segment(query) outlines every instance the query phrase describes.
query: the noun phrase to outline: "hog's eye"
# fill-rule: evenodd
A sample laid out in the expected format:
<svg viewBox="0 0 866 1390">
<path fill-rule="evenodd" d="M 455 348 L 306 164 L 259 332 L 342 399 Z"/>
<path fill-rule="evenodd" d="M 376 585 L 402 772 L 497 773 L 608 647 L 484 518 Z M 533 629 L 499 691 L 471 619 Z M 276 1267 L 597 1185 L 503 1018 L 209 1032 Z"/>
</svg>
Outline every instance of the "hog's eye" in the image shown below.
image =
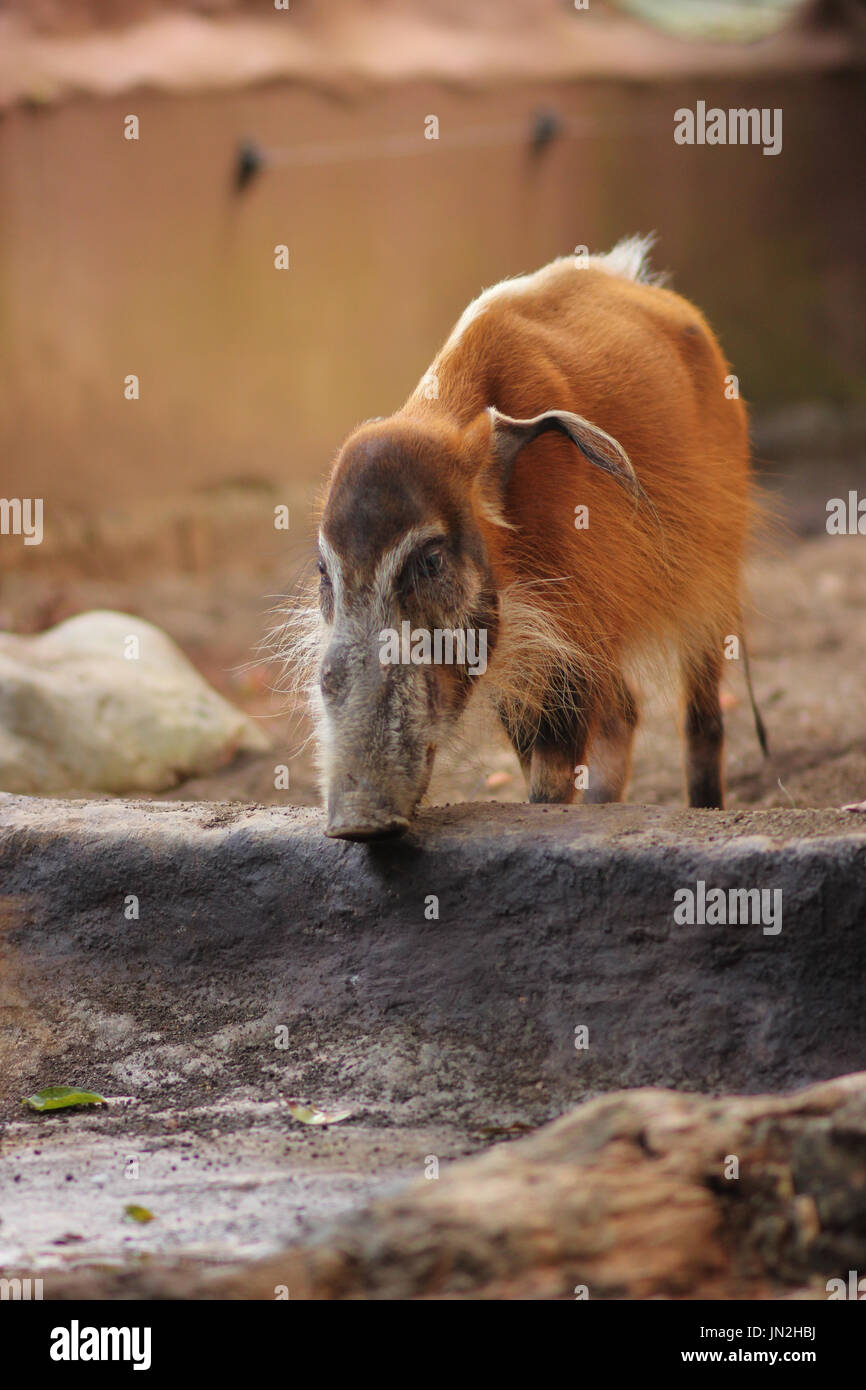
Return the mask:
<svg viewBox="0 0 866 1390">
<path fill-rule="evenodd" d="M 330 581 L 325 564 L 320 557 L 317 563 L 317 567 L 323 583 L 330 583 Z"/>
<path fill-rule="evenodd" d="M 418 599 L 422 598 L 425 586 L 442 578 L 446 570 L 446 555 L 444 547 L 444 538 L 433 538 L 424 545 L 415 550 L 407 560 L 401 572 L 398 589 L 406 599 L 414 595 Z"/>
<path fill-rule="evenodd" d="M 419 556 L 416 563 L 418 572 L 421 577 L 429 579 L 435 578 L 441 574 L 444 567 L 444 558 L 441 550 L 432 548 L 422 552 Z"/>
</svg>

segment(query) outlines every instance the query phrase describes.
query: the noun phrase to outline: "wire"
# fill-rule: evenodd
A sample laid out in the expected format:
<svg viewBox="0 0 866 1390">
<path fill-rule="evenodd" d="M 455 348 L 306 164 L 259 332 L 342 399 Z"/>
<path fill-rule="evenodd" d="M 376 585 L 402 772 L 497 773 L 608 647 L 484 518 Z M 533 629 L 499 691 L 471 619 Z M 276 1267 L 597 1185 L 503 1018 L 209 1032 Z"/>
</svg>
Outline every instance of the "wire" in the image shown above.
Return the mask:
<svg viewBox="0 0 866 1390">
<path fill-rule="evenodd" d="M 575 138 L 588 135 L 597 129 L 597 121 L 589 119 L 566 119 L 551 111 L 539 111 L 532 117 L 528 128 L 525 120 L 476 125 L 429 140 L 423 132 L 404 133 L 336 142 L 318 142 L 288 147 L 262 146 L 250 138 L 242 142 L 237 155 L 235 167 L 235 189 L 242 192 L 263 168 L 285 168 L 417 156 L 431 145 L 447 150 L 525 144 L 535 156 L 560 137 Z"/>
</svg>

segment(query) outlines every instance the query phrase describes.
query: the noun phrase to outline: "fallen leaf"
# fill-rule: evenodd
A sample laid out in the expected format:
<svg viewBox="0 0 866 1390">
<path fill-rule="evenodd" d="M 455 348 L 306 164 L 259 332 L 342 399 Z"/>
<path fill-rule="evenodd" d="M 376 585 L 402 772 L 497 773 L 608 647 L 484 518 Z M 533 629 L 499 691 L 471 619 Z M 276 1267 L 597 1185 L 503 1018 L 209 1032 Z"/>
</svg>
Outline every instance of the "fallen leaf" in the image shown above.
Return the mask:
<svg viewBox="0 0 866 1390">
<path fill-rule="evenodd" d="M 284 1102 L 292 1115 L 299 1122 L 310 1125 L 325 1125 L 338 1123 L 350 1117 L 354 1112 L 349 1108 L 332 1111 L 325 1111 L 312 1104 L 305 1104 L 295 1099 L 285 1099 Z"/>
<path fill-rule="evenodd" d="M 155 1219 L 154 1215 L 145 1207 L 135 1204 L 127 1204 L 124 1208 L 124 1212 L 126 1217 L 141 1224 L 145 1224 Z"/>
<path fill-rule="evenodd" d="M 34 1111 L 40 1112 L 82 1105 L 106 1105 L 105 1099 L 98 1094 L 64 1086 L 54 1086 L 45 1088 L 22 1100 L 22 1104 Z"/>
</svg>

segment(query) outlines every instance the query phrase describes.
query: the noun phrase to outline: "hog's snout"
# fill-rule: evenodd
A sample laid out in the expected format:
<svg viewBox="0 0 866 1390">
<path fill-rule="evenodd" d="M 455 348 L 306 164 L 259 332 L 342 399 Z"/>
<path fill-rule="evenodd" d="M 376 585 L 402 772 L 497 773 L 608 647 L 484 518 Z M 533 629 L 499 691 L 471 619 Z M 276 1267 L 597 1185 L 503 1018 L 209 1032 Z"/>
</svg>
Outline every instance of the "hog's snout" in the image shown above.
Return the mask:
<svg viewBox="0 0 866 1390">
<path fill-rule="evenodd" d="M 322 660 L 319 675 L 327 749 L 327 835 L 332 838 L 367 840 L 401 835 L 407 828 L 420 792 L 412 744 L 406 724 L 404 707 L 393 668 L 381 666 L 374 640 L 366 636 L 362 641 L 337 640 L 331 643 Z"/>
<path fill-rule="evenodd" d="M 409 827 L 409 818 L 397 812 L 383 800 L 377 790 L 364 780 L 358 782 L 353 779 L 351 785 L 341 784 L 332 787 L 328 796 L 326 835 L 332 838 L 361 841 L 396 837 L 403 834 Z"/>
</svg>

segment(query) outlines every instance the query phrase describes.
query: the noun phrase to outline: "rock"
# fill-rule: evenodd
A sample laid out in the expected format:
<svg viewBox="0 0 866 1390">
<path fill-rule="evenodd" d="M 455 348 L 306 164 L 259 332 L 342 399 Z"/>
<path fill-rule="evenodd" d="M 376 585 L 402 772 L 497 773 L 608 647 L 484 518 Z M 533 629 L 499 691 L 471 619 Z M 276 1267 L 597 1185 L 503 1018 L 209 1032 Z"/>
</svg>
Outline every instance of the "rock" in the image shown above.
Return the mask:
<svg viewBox="0 0 866 1390">
<path fill-rule="evenodd" d="M 262 752 L 270 746 L 260 728 L 208 686 L 169 637 L 147 621 L 123 613 L 96 611 L 78 615 L 37 636 L 0 635 L 0 790 L 30 794 L 86 790 L 114 793 L 159 791 L 176 785 L 182 778 L 208 773 L 229 762 L 239 752 Z"/>
</svg>

